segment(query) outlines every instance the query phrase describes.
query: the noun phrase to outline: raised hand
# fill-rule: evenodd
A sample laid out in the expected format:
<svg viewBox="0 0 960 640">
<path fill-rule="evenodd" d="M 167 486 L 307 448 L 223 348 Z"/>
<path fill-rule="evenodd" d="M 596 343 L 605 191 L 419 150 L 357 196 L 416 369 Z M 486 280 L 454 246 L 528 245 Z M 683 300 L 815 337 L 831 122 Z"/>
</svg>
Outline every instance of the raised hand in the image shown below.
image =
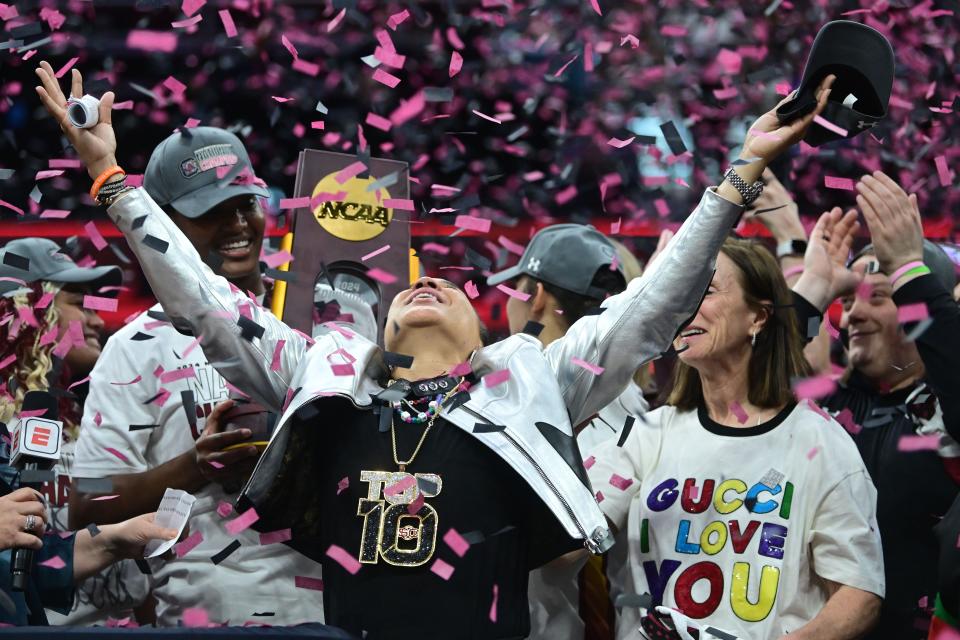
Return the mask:
<svg viewBox="0 0 960 640">
<path fill-rule="evenodd" d="M 768 164 L 781 153 L 801 139 L 815 117 L 821 113 L 826 105 L 836 76 L 830 74 L 818 86 L 815 92 L 817 104 L 814 110 L 809 114 L 785 124 L 780 123 L 776 114 L 777 109 L 783 104 L 794 97 L 794 94 L 789 95 L 772 109 L 758 118 L 747 132 L 741 153 L 741 158 L 748 161 L 757 157 Z"/>
<path fill-rule="evenodd" d="M 100 101 L 98 124 L 88 129 L 75 128 L 69 121 L 66 108 L 67 100 L 63 93 L 53 70 L 49 63 L 43 60 L 35 71 L 42 85 L 35 88 L 47 111 L 58 123 L 70 142 L 76 150 L 91 177 L 95 178 L 106 169 L 116 165 L 116 141 L 111 118 L 112 108 L 115 96 L 113 92 L 105 92 Z M 78 98 L 83 97 L 82 75 L 77 69 L 73 69 L 71 79 L 71 96 Z"/>
<path fill-rule="evenodd" d="M 793 288 L 811 303 L 823 310 L 836 298 L 853 292 L 862 278 L 845 266 L 851 247 L 860 228 L 856 210 L 849 210 L 844 214 L 838 206 L 821 215 L 811 233 L 804 259 L 804 272 Z"/>
<path fill-rule="evenodd" d="M 778 243 L 791 240 L 806 240 L 806 234 L 799 216 L 799 210 L 791 194 L 776 177 L 770 169 L 766 168 L 763 172 L 762 177 L 765 187 L 761 195 L 751 206 L 744 216 L 745 220 L 755 219 L 764 225 Z"/>
<path fill-rule="evenodd" d="M 863 214 L 869 230 L 877 259 L 883 272 L 890 275 L 906 263 L 923 260 L 923 231 L 916 196 L 907 194 L 897 183 L 884 173 L 877 171 L 870 175 L 866 175 L 855 185 L 858 192 L 856 200 Z"/>
</svg>

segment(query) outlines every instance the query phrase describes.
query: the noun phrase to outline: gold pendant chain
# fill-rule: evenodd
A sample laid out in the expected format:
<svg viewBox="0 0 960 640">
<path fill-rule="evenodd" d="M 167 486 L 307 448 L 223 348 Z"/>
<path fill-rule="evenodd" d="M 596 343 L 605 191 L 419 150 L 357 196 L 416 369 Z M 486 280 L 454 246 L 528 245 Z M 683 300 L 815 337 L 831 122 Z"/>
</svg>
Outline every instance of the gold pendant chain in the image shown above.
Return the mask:
<svg viewBox="0 0 960 640">
<path fill-rule="evenodd" d="M 437 413 L 429 419 L 422 435 L 415 449 L 408 460 L 404 461 L 400 461 L 398 456 L 397 449 L 395 422 L 394 416 L 391 414 L 391 435 L 392 451 L 394 463 L 398 465 L 400 471 L 405 471 L 407 465 L 412 464 L 419 452 L 427 436 L 435 421 L 440 416 L 440 409 L 439 407 Z M 464 378 L 463 376 L 456 386 L 451 391 L 444 395 L 440 403 L 440 407 L 455 393 L 459 390 Z"/>
</svg>

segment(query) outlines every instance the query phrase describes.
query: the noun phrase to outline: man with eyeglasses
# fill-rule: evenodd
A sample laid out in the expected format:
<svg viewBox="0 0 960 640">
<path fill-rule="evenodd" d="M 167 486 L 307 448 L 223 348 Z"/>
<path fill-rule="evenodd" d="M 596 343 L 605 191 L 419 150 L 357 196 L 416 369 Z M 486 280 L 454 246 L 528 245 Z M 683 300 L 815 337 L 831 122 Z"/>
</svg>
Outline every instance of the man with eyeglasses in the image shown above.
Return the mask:
<svg viewBox="0 0 960 640">
<path fill-rule="evenodd" d="M 92 492 L 73 491 L 69 518 L 73 527 L 116 522 L 156 509 L 167 488 L 182 489 L 197 496 L 189 525 L 192 536 L 203 536 L 199 545 L 175 560 L 153 567 L 153 592 L 157 602 L 157 621 L 160 626 L 175 626 L 189 607 L 203 606 L 212 622 L 240 625 L 250 621 L 279 626 L 322 621 L 322 592 L 296 587 L 296 576 L 320 577 L 320 565 L 281 544 L 261 545 L 258 534 L 251 529 L 232 535 L 223 528 L 230 513 L 218 505 L 233 503 L 233 495 L 251 471 L 262 449 L 249 443 L 250 432 L 242 430 L 214 433 L 203 427 L 216 404 L 228 398 L 228 386 L 191 335 L 182 334 L 169 322 L 159 303 L 111 336 L 93 373 L 73 471 L 75 478 L 110 478 L 110 489 L 86 481 Z M 235 134 L 215 127 L 198 127 L 174 132 L 155 149 L 146 168 L 143 186 L 215 272 L 262 304 L 266 289 L 258 266 L 266 220 L 258 199 L 269 195 L 264 183 L 254 176 L 246 149 Z M 118 496 L 111 500 L 96 500 L 100 492 Z M 229 553 L 235 540 L 241 545 Z M 211 585 L 230 586 L 211 590 Z"/>
</svg>

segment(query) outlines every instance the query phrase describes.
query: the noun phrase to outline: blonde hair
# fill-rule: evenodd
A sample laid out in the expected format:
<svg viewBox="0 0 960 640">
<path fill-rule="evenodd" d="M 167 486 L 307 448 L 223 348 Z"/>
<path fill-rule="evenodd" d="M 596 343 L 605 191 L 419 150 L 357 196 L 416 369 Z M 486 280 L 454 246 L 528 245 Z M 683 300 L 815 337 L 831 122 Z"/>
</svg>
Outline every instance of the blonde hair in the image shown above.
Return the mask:
<svg viewBox="0 0 960 640">
<path fill-rule="evenodd" d="M 52 353 L 56 344 L 55 340 L 45 345 L 39 344 L 44 334 L 58 326 L 60 316 L 54 300 L 50 302 L 40 315 L 36 317 L 39 327 L 32 327 L 20 319 L 20 309 L 35 310 L 41 296 L 48 293 L 55 298 L 60 291 L 60 285 L 45 281 L 32 285 L 32 291 L 23 291 L 9 298 L 0 298 L 0 362 L 15 353 L 17 359 L 0 371 L 0 381 L 3 385 L 4 394 L 0 395 L 0 421 L 9 423 L 20 410 L 27 391 L 49 391 L 51 386 L 51 375 L 56 366 Z M 76 438 L 79 428 L 79 421 L 72 411 L 61 411 L 61 419 L 64 424 L 66 437 L 71 440 Z M 15 387 L 11 393 L 11 383 Z"/>
</svg>

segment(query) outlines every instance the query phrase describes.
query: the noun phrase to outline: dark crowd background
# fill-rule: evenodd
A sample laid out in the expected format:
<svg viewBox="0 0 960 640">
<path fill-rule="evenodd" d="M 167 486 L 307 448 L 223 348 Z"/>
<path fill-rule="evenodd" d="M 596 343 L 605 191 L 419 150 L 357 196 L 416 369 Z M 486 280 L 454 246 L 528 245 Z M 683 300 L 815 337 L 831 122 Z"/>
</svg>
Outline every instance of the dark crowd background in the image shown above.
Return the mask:
<svg viewBox="0 0 960 640">
<path fill-rule="evenodd" d="M 810 221 L 830 206 L 854 207 L 854 192 L 824 187 L 825 176 L 853 178 L 880 168 L 919 197 L 928 237 L 954 240 L 954 214 L 960 201 L 956 180 L 960 62 L 957 58 L 960 6 L 955 0 L 891 1 L 883 0 L 744 3 L 737 1 L 485 0 L 436 2 L 216 0 L 54 0 L 0 4 L 0 240 L 19 235 L 47 235 L 68 243 L 81 260 L 125 264 L 129 289 L 118 312 L 106 318 L 115 325 L 132 310 L 149 306 L 148 293 L 120 237 L 109 234 L 107 217 L 85 195 L 91 181 L 84 171 L 68 168 L 59 176 L 36 179 L 52 159 L 75 158 L 34 92 L 36 63 L 46 58 L 56 70 L 72 61 L 84 72 L 87 94 L 114 90 L 123 109 L 114 113 L 121 163 L 130 174 L 142 173 L 153 146 L 188 121 L 231 128 L 245 140 L 257 174 L 274 190 L 270 234 L 277 236 L 287 222 L 278 199 L 292 196 L 298 151 L 305 147 L 367 154 L 410 162 L 415 206 L 414 247 L 429 242 L 447 245 L 451 252 L 419 251 L 429 272 L 444 266 L 462 266 L 439 273 L 462 283 L 470 278 L 481 287 L 481 312 L 496 332 L 505 330 L 504 293 L 485 287 L 481 272 L 516 260 L 516 251 L 539 226 L 556 222 L 588 222 L 624 241 L 643 259 L 651 253 L 661 228 L 675 228 L 695 204 L 703 187 L 717 183 L 746 124 L 798 84 L 809 47 L 820 26 L 833 19 L 859 20 L 888 36 L 897 55 L 896 79 L 887 120 L 854 140 L 815 149 L 806 146 L 774 167 Z M 491 232 L 450 236 L 454 216 L 467 213 L 493 220 Z M 401 80 L 393 89 L 373 79 L 376 48 L 395 65 L 379 66 Z M 83 228 L 87 221 L 96 220 L 111 246 L 97 252 Z M 226 9 L 238 33 L 228 38 L 221 14 Z M 47 210 L 69 210 L 65 218 L 39 218 Z M 376 128 L 377 116 L 392 120 L 389 132 Z M 450 58 L 462 57 L 462 69 L 456 74 Z"/>
</svg>

